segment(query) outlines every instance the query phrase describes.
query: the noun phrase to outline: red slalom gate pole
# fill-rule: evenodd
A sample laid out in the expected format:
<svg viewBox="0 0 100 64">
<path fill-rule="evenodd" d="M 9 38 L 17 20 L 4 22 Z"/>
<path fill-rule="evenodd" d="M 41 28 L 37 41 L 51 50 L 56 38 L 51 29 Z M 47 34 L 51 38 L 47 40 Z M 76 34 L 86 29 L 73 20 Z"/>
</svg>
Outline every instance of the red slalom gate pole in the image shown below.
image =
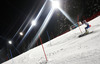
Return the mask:
<svg viewBox="0 0 100 64">
<path fill-rule="evenodd" d="M 47 58 L 45 51 L 43 46 L 41 37 L 39 35 L 39 37 L 42 47 L 46 60 L 47 61 L 48 61 Z"/>
<path fill-rule="evenodd" d="M 36 41 L 37 45 L 38 47 L 38 41 Z"/>
<path fill-rule="evenodd" d="M 79 16 L 77 16 L 77 23 L 80 31 L 82 34 L 82 31 L 81 31 L 78 21 L 79 23 Z"/>
</svg>

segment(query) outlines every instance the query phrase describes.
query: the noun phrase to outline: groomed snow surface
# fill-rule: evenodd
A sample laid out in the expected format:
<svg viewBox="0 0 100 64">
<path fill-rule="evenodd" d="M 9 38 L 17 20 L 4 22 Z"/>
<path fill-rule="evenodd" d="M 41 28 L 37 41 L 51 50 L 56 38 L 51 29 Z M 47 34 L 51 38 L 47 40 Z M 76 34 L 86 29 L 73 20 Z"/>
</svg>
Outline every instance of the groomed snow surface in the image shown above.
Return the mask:
<svg viewBox="0 0 100 64">
<path fill-rule="evenodd" d="M 43 44 L 44 46 L 44 47 L 47 57 L 48 60 L 47 63 L 42 49 L 42 46 L 39 46 L 28 51 L 10 60 L 3 63 L 1 64 L 100 64 L 100 16 L 98 16 L 98 17 L 90 21 L 89 24 L 91 24 L 91 28 L 89 28 L 89 31 L 93 31 L 93 33 L 87 35 L 80 38 L 77 37 L 81 34 L 81 33 L 79 29 L 79 27 L 56 38 Z M 83 33 L 85 32 L 84 28 L 85 26 L 84 24 L 81 26 L 80 27 Z"/>
</svg>

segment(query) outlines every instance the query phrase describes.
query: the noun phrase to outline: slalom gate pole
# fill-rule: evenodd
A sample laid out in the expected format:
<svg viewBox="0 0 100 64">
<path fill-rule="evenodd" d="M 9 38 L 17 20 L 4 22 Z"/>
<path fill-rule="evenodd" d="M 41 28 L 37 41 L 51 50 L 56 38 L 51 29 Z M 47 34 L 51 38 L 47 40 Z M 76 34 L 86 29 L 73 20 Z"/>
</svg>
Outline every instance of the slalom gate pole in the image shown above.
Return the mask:
<svg viewBox="0 0 100 64">
<path fill-rule="evenodd" d="M 48 61 L 47 58 L 45 51 L 43 46 L 41 37 L 39 35 L 39 37 L 42 47 L 46 60 L 47 61 Z"/>
<path fill-rule="evenodd" d="M 38 41 L 36 41 L 37 45 L 38 47 Z"/>
<path fill-rule="evenodd" d="M 13 64 L 14 62 L 12 58 L 14 57 L 13 56 L 10 48 L 11 59 L 12 59 L 12 63 Z"/>
<path fill-rule="evenodd" d="M 51 32 L 52 37 L 54 38 L 53 32 Z"/>
<path fill-rule="evenodd" d="M 80 31 L 82 34 L 82 30 L 81 32 L 80 26 L 78 22 L 79 22 L 79 16 L 77 16 L 77 23 Z"/>
<path fill-rule="evenodd" d="M 10 59 L 8 54 L 7 53 L 8 61 Z"/>
<path fill-rule="evenodd" d="M 48 38 L 49 42 L 50 40 L 50 36 L 48 32 L 49 31 L 46 31 Z M 51 41 L 50 44 L 51 46 Z"/>
<path fill-rule="evenodd" d="M 11 58 L 13 58 L 11 50 L 10 49 Z"/>
<path fill-rule="evenodd" d="M 48 40 L 50 40 L 50 37 L 48 31 L 45 32 L 47 32 Z"/>
</svg>

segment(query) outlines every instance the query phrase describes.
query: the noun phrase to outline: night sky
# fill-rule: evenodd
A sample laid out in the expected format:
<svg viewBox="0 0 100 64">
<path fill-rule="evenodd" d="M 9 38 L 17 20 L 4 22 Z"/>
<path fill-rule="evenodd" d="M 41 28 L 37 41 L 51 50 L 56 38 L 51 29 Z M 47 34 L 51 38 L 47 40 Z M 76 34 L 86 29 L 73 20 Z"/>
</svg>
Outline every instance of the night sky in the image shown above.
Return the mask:
<svg viewBox="0 0 100 64">
<path fill-rule="evenodd" d="M 11 40 L 15 34 L 24 22 L 26 20 L 25 24 L 23 26 L 20 31 L 24 29 L 25 26 L 32 17 L 34 19 L 38 13 L 42 6 L 45 1 L 46 0 L 3 0 L 1 3 L 1 10 L 0 15 L 1 13 L 0 29 L 0 62 L 3 62 L 8 59 L 7 54 L 10 56 L 9 51 L 10 49 L 14 49 L 15 48 L 13 46 L 8 44 L 8 40 Z M 31 34 L 29 34 L 25 41 L 30 42 L 37 32 L 43 22 L 43 21 L 48 13 L 49 10 L 51 9 L 49 5 L 51 4 L 49 3 L 47 3 L 47 6 L 46 6 L 44 11 L 40 18 L 38 23 L 36 24 L 38 24 L 31 32 Z M 14 41 L 13 45 L 16 47 L 19 43 L 22 38 L 21 36 L 20 38 L 18 37 L 19 35 L 18 33 L 17 36 L 14 38 L 13 43 Z M 18 51 L 17 53 L 15 50 L 13 51 L 12 51 L 14 55 L 14 56 L 18 55 Z M 47 27 L 50 29 L 47 31 L 52 31 L 52 28 L 51 27 Z M 52 24 L 53 26 L 54 22 L 53 22 L 48 23 L 51 25 Z M 25 31 L 26 32 L 30 26 L 28 26 Z M 23 51 L 21 50 L 20 48 L 22 54 Z M 47 37 L 46 40 L 43 41 L 47 41 Z M 27 16 L 28 18 L 26 21 Z M 26 43 L 22 44 L 23 45 Z M 28 44 L 27 42 L 26 44 Z M 1 60 L 2 59 L 4 60 Z"/>
<path fill-rule="evenodd" d="M 7 54 L 7 53 L 9 54 L 8 40 L 12 38 L 23 23 L 27 17 L 28 17 L 28 18 L 25 23 L 23 27 L 22 27 L 20 31 L 23 30 L 25 25 L 27 24 L 31 17 L 34 19 L 38 13 L 42 6 L 45 1 L 46 0 L 3 0 L 0 5 L 1 6 L 0 9 L 1 12 L 0 13 L 1 17 L 0 18 L 1 18 L 0 23 L 0 49 L 6 48 L 3 51 L 7 49 L 8 50 L 4 53 Z M 87 18 L 100 11 L 100 9 L 99 0 L 83 0 L 85 1 L 81 0 L 68 0 L 68 2 L 66 8 L 69 15 L 75 20 L 77 20 L 77 15 L 84 16 Z M 67 22 L 62 22 L 63 20 L 61 19 L 64 19 L 62 15 L 59 11 L 56 10 L 47 27 L 41 36 L 42 40 L 43 38 L 43 42 L 44 42 L 48 41 L 48 37 L 46 33 L 48 31 L 49 34 L 51 38 L 52 39 L 57 36 L 65 32 L 68 28 L 66 28 L 68 24 Z M 43 21 L 48 13 L 49 10 L 51 9 L 50 4 L 51 3 L 47 3 L 47 6 L 46 6 L 44 11 L 41 17 L 38 21 L 39 21 L 37 26 L 35 27 L 34 28 L 24 42 L 27 41 L 27 43 L 25 43 L 21 45 L 25 46 L 29 44 L 28 42 L 30 42 L 31 42 L 31 41 L 37 32 L 43 22 Z M 22 38 L 21 36 L 17 41 L 16 39 L 18 38 L 18 33 L 15 39 L 16 41 L 14 44 L 14 46 L 18 46 L 17 45 L 20 41 Z M 3 52 L 1 53 L 0 51 L 0 58 L 2 58 L 5 60 L 6 56 L 3 58 L 2 54 Z M 21 49 L 20 48 L 21 53 L 25 52 L 26 51 L 21 51 L 25 49 L 23 48 Z M 14 52 L 16 50 L 13 51 L 15 55 L 16 56 L 19 54 L 16 52 Z M 60 18 L 59 16 L 58 18 L 57 13 L 61 14 Z M 27 29 L 31 26 L 28 26 L 26 30 L 27 32 Z M 4 62 L 1 59 L 0 60 L 0 62 Z M 62 29 L 60 31 L 60 28 L 64 28 Z M 39 42 L 38 40 L 37 42 Z"/>
<path fill-rule="evenodd" d="M 27 17 L 29 14 L 29 19 L 28 17 L 27 21 L 24 26 L 26 25 L 31 16 L 33 16 L 33 18 L 36 16 L 39 11 L 45 0 L 40 1 L 42 0 L 3 0 L 0 5 L 1 6 L 0 9 L 1 13 L 0 11 L 1 18 L 0 16 L 1 20 L 0 21 L 0 62 L 4 62 L 3 61 L 8 59 L 5 59 L 5 57 L 4 58 L 4 59 L 5 60 L 1 60 L 3 57 L 2 53 L 3 55 L 4 53 L 3 51 L 4 51 L 6 51 L 5 54 L 10 53 L 7 51 L 5 50 L 8 49 L 7 46 L 8 48 L 8 40 L 10 40 L 15 34 L 20 27 Z M 2 50 L 2 48 L 5 48 L 7 48 L 5 49 Z M 24 28 L 23 26 L 21 30 Z M 8 55 L 4 55 L 5 56 L 6 56 Z M 14 44 L 16 44 L 15 42 Z"/>
<path fill-rule="evenodd" d="M 1 40 L 0 45 L 1 48 L 3 44 L 5 44 L 5 42 L 4 41 L 9 38 L 9 39 L 13 37 L 16 32 L 22 24 L 27 16 L 30 12 L 32 9 L 32 11 L 30 16 L 30 18 L 35 11 L 34 17 L 38 12 L 39 8 L 41 8 L 41 4 L 42 5 L 44 1 L 42 0 L 43 1 L 36 0 L 32 1 L 34 0 L 3 0 L 2 4 L 3 3 L 1 6 L 1 13 L 0 11 L 1 15 L 0 28 L 0 42 Z M 1 43 L 2 41 L 3 43 Z"/>
</svg>

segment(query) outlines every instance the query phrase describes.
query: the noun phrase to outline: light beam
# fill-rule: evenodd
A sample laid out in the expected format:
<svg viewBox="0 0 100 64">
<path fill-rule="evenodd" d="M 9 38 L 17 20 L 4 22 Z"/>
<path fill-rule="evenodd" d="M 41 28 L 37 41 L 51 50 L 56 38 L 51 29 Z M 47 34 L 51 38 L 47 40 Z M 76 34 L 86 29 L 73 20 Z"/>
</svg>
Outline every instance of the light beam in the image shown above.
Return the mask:
<svg viewBox="0 0 100 64">
<path fill-rule="evenodd" d="M 48 0 L 46 0 L 39 12 L 35 19 L 33 19 L 37 22 L 43 12 Z M 24 32 L 26 28 L 29 24 L 30 23 L 28 23 L 23 30 L 23 32 Z M 32 21 L 32 19 L 29 20 Z"/>
<path fill-rule="evenodd" d="M 46 0 L 41 9 L 37 16 L 36 15 L 35 22 L 37 22 L 41 15 L 44 10 L 44 6 L 45 7 L 48 0 Z M 33 26 L 31 25 L 30 27 L 23 38 L 17 46 L 17 49 L 21 44 L 22 42 L 26 37 L 32 29 Z M 23 30 L 23 32 L 24 32 L 26 28 L 28 25 L 28 23 Z M 30 20 L 31 20 L 31 19 L 30 18 Z"/>
<path fill-rule="evenodd" d="M 71 23 L 77 27 L 77 26 L 67 13 L 60 8 L 58 8 L 63 14 Z"/>
<path fill-rule="evenodd" d="M 26 33 L 20 42 L 17 46 L 16 48 L 20 48 L 19 47 L 22 43 L 23 41 L 30 32 L 30 31 L 32 27 L 33 26 L 31 26 Z"/>
<path fill-rule="evenodd" d="M 38 31 L 34 38 L 31 42 L 28 47 L 28 51 L 31 47 L 32 49 L 32 47 L 35 43 L 44 30 L 48 24 L 54 12 L 54 8 L 52 9 L 51 9 L 44 21 L 42 25 Z"/>
</svg>

